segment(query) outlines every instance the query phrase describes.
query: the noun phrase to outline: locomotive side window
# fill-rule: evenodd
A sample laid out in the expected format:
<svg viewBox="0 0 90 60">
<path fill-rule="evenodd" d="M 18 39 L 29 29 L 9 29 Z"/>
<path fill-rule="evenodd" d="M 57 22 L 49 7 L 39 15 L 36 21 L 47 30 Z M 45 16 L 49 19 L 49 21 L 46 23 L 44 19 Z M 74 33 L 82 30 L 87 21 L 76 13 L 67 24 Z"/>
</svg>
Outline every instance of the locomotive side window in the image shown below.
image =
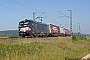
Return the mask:
<svg viewBox="0 0 90 60">
<path fill-rule="evenodd" d="M 23 27 L 24 24 L 23 23 L 19 23 L 19 27 Z"/>
<path fill-rule="evenodd" d="M 28 21 L 24 21 L 19 23 L 19 27 L 29 27 L 29 22 Z"/>
<path fill-rule="evenodd" d="M 24 24 L 29 24 L 29 22 L 24 22 Z"/>
</svg>

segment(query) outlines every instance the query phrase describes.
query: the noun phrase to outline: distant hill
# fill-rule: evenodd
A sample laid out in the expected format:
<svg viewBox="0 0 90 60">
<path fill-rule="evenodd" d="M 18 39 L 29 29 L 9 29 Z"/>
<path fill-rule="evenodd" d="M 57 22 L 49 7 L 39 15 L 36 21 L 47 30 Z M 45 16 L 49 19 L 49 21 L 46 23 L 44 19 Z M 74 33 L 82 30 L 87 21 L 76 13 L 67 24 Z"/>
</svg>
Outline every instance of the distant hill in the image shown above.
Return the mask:
<svg viewBox="0 0 90 60">
<path fill-rule="evenodd" d="M 17 30 L 6 30 L 4 31 L 0 31 L 0 35 L 5 35 L 14 36 L 18 36 L 19 35 L 19 31 Z M 90 34 L 79 34 L 82 36 L 90 36 Z M 73 35 L 77 35 L 77 33 L 73 33 Z"/>
<path fill-rule="evenodd" d="M 7 35 L 14 36 L 18 36 L 19 35 L 18 30 L 7 30 L 3 31 L 0 31 L 0 35 Z"/>
<path fill-rule="evenodd" d="M 80 36 L 90 36 L 90 34 L 82 34 L 81 32 Z M 77 33 L 73 33 L 73 35 L 77 35 Z"/>
</svg>

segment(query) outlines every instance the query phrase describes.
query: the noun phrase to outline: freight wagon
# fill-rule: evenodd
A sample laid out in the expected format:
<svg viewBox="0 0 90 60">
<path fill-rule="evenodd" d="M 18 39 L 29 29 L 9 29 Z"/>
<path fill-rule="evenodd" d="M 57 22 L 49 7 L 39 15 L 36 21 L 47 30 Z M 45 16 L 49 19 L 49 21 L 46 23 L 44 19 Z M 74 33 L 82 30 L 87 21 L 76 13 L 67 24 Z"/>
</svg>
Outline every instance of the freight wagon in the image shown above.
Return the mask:
<svg viewBox="0 0 90 60">
<path fill-rule="evenodd" d="M 54 25 L 52 24 L 48 24 L 49 28 L 49 32 L 50 32 L 49 36 L 59 36 L 60 32 L 59 26 Z"/>
<path fill-rule="evenodd" d="M 60 27 L 60 36 L 70 36 L 70 31 L 67 29 L 63 27 Z"/>
<path fill-rule="evenodd" d="M 70 31 L 68 29 L 64 28 L 65 34 L 65 36 L 70 36 Z"/>
<path fill-rule="evenodd" d="M 28 20 L 26 19 L 24 20 L 19 22 L 19 36 L 26 37 L 24 36 L 37 37 L 41 37 L 54 36 L 59 36 L 60 33 L 59 26 L 58 26 L 51 24 L 46 24 L 41 22 L 37 22 L 32 20 Z"/>
<path fill-rule="evenodd" d="M 60 27 L 60 36 L 65 36 L 65 32 L 63 27 Z"/>
</svg>

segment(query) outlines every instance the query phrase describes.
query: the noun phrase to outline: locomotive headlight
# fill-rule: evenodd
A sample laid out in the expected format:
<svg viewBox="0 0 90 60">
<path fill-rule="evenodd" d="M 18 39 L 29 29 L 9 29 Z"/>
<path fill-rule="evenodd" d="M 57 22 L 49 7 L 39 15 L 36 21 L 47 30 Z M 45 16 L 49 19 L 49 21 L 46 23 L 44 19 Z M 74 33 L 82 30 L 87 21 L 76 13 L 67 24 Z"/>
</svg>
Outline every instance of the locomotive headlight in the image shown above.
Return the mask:
<svg viewBox="0 0 90 60">
<path fill-rule="evenodd" d="M 31 28 L 28 29 L 31 30 Z"/>
<path fill-rule="evenodd" d="M 27 27 L 26 26 L 26 30 L 31 30 L 31 28 Z"/>
</svg>

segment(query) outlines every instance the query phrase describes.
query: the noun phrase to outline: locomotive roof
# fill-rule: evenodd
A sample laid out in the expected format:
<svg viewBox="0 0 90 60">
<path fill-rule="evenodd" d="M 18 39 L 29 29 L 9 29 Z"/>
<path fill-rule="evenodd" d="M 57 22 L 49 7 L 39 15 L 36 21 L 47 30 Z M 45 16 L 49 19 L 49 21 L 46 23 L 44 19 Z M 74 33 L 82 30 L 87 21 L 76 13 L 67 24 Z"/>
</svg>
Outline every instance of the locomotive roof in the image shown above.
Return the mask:
<svg viewBox="0 0 90 60">
<path fill-rule="evenodd" d="M 22 23 L 28 21 L 30 21 L 42 24 L 47 24 L 45 23 L 39 22 L 27 19 L 24 20 L 19 22 Z"/>
</svg>

